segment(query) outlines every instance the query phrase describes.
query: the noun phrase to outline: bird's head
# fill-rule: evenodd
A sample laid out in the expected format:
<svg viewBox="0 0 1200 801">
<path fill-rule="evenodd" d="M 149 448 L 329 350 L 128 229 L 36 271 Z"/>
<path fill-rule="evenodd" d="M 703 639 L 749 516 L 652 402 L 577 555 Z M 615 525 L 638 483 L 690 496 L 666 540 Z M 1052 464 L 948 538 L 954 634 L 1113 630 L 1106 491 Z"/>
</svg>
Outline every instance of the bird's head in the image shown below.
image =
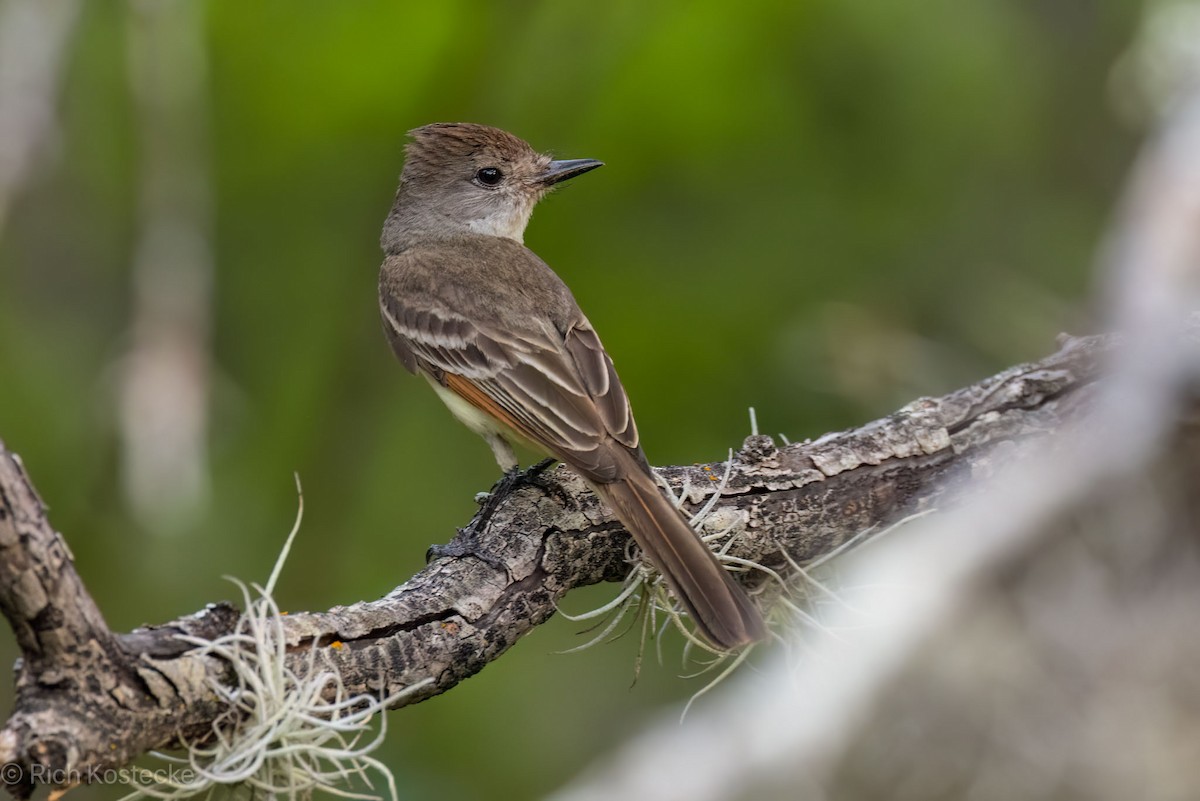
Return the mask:
<svg viewBox="0 0 1200 801">
<path fill-rule="evenodd" d="M 472 232 L 521 241 L 536 202 L 560 182 L 603 165 L 594 159 L 555 160 L 536 151 L 520 138 L 496 128 L 471 123 L 437 123 L 411 130 L 400 187 L 389 222 L 423 229 L 428 234 Z"/>
</svg>

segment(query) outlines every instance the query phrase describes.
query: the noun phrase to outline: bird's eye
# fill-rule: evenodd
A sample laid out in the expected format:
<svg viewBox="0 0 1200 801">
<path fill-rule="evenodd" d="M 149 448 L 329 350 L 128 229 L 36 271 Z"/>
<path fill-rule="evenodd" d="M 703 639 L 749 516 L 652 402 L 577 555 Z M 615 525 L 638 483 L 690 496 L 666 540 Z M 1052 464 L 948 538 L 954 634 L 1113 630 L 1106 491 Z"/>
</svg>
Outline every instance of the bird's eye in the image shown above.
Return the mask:
<svg viewBox="0 0 1200 801">
<path fill-rule="evenodd" d="M 477 171 L 476 176 L 476 180 L 484 186 L 493 187 L 497 185 L 503 180 L 504 176 L 503 172 L 499 169 L 494 167 L 486 167 Z"/>
</svg>

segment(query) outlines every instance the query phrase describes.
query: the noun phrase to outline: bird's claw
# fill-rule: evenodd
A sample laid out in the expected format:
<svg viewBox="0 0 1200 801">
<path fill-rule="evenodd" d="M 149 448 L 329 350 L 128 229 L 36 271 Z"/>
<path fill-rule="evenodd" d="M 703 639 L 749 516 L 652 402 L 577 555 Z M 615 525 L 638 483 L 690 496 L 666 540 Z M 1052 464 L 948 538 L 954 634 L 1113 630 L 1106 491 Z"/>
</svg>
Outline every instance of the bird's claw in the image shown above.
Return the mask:
<svg viewBox="0 0 1200 801">
<path fill-rule="evenodd" d="M 427 564 L 438 558 L 452 558 L 473 557 L 481 561 L 499 572 L 511 577 L 511 572 L 503 559 L 481 547 L 478 541 L 478 537 L 473 531 L 463 530 L 449 544 L 434 544 L 429 546 L 426 552 L 426 560 Z"/>
</svg>

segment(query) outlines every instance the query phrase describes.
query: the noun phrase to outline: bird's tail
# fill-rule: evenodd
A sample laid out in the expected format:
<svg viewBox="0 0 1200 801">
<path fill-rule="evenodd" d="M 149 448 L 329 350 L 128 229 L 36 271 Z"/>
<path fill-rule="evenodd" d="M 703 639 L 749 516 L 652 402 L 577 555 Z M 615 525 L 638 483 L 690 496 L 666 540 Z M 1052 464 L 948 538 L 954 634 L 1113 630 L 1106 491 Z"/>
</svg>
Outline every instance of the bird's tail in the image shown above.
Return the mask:
<svg viewBox="0 0 1200 801">
<path fill-rule="evenodd" d="M 626 527 L 654 566 L 660 571 L 677 597 L 689 612 L 701 634 L 714 645 L 724 650 L 731 650 L 765 638 L 767 631 L 761 615 L 742 588 L 738 586 L 676 508 L 669 501 L 648 471 L 633 468 L 621 479 L 613 483 L 593 485 L 596 491 Z"/>
</svg>

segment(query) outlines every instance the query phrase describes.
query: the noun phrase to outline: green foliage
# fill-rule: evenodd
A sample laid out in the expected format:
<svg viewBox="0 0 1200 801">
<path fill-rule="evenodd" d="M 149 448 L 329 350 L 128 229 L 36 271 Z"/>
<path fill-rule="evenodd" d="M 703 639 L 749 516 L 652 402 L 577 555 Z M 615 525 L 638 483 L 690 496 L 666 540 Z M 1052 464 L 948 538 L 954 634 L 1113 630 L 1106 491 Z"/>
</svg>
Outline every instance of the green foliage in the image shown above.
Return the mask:
<svg viewBox="0 0 1200 801">
<path fill-rule="evenodd" d="M 387 351 L 374 302 L 380 225 L 394 193 L 406 130 L 431 121 L 477 121 L 501 126 L 562 157 L 600 157 L 608 166 L 571 184 L 537 211 L 526 241 L 564 276 L 607 343 L 631 395 L 652 462 L 716 461 L 748 433 L 746 407 L 756 405 L 762 429 L 800 439 L 865 421 L 921 394 L 934 394 L 1048 350 L 1058 330 L 1085 328 L 1090 265 L 1137 137 L 1111 111 L 1108 75 L 1137 22 L 1137 3 L 781 1 L 555 3 L 227 0 L 206 5 L 207 115 L 214 219 L 212 493 L 203 514 L 169 537 L 137 524 L 120 492 L 113 395 L 118 361 L 130 342 L 130 270 L 139 219 L 137 187 L 143 147 L 129 86 L 126 48 L 133 12 L 122 3 L 86 3 L 65 76 L 59 136 L 0 234 L 0 437 L 23 456 L 112 626 L 122 629 L 188 612 L 229 593 L 221 574 L 263 579 L 292 520 L 294 469 L 304 480 L 308 516 L 276 596 L 283 607 L 314 609 L 380 595 L 420 568 L 427 544 L 446 541 L 473 511 L 472 496 L 497 477 L 491 457 Z M 384 755 L 405 798 L 534 798 L 620 739 L 663 698 L 682 699 L 699 688 L 652 664 L 629 692 L 636 637 L 572 656 L 551 655 L 581 642 L 574 625 L 556 620 L 448 696 L 394 714 Z M 575 611 L 604 603 L 615 585 L 570 598 Z"/>
</svg>

